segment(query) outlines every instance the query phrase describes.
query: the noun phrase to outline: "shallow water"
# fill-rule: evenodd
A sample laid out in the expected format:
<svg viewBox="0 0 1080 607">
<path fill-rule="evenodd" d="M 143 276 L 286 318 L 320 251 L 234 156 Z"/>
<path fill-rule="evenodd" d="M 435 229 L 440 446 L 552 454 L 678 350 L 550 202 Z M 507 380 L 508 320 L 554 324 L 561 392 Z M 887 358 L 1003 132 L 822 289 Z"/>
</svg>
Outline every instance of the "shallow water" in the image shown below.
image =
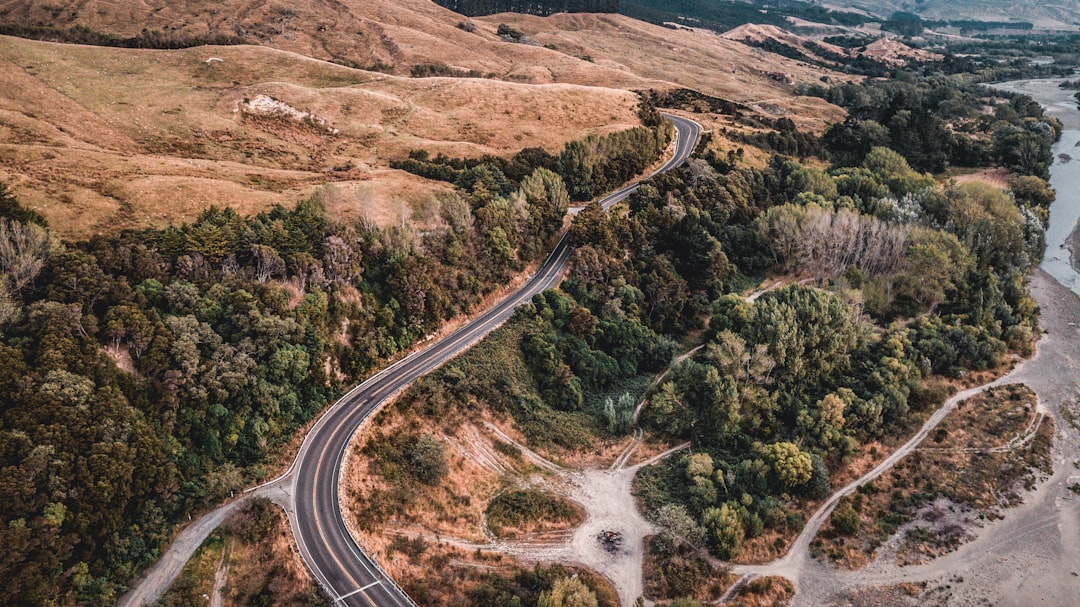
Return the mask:
<svg viewBox="0 0 1080 607">
<path fill-rule="evenodd" d="M 1080 220 L 1080 111 L 1073 96 L 1075 91 L 1062 89 L 1058 86 L 1062 78 L 1019 81 L 997 84 L 997 88 L 1027 94 L 1044 106 L 1049 114 L 1061 120 L 1065 127 L 1060 140 L 1053 148 L 1054 163 L 1051 167 L 1050 185 L 1055 189 L 1057 197 L 1050 209 L 1049 223 L 1046 234 L 1047 248 L 1040 266 L 1074 293 L 1080 294 L 1080 273 L 1072 265 L 1068 239 Z"/>
<path fill-rule="evenodd" d="M 1040 265 L 1060 282 L 1074 292 L 1080 294 L 1080 274 L 1072 265 L 1068 239 L 1080 219 L 1080 146 L 1080 130 L 1067 130 L 1062 133 L 1061 139 L 1054 147 L 1055 162 L 1051 169 L 1051 185 L 1057 193 L 1057 198 L 1051 206 L 1049 224 L 1047 230 L 1047 250 Z M 1061 161 L 1059 154 L 1073 156 L 1073 160 Z"/>
</svg>

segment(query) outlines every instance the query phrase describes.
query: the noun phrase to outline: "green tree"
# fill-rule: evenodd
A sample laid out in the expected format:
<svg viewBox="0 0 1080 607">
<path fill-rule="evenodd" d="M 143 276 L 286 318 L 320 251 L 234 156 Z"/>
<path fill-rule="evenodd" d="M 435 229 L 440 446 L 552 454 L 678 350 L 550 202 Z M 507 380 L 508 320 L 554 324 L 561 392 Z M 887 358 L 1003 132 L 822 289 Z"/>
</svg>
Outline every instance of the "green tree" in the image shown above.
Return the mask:
<svg viewBox="0 0 1080 607">
<path fill-rule="evenodd" d="M 579 577 L 563 577 L 555 581 L 550 590 L 542 592 L 537 602 L 537 607 L 597 607 L 598 602 L 595 594 Z"/>
<path fill-rule="evenodd" d="M 813 465 L 810 455 L 800 450 L 798 446 L 790 442 L 778 442 L 763 446 L 760 450 L 770 465 L 777 478 L 782 489 L 788 491 L 806 483 L 810 480 L 813 469 Z"/>
<path fill-rule="evenodd" d="M 702 519 L 702 524 L 708 536 L 710 546 L 719 558 L 729 560 L 737 557 L 744 534 L 744 529 L 737 506 L 727 502 L 718 507 L 711 507 L 705 510 Z"/>
<path fill-rule="evenodd" d="M 437 438 L 429 434 L 424 434 L 418 439 L 409 456 L 409 465 L 413 475 L 422 483 L 436 487 L 449 472 L 446 460 L 444 443 Z"/>
</svg>

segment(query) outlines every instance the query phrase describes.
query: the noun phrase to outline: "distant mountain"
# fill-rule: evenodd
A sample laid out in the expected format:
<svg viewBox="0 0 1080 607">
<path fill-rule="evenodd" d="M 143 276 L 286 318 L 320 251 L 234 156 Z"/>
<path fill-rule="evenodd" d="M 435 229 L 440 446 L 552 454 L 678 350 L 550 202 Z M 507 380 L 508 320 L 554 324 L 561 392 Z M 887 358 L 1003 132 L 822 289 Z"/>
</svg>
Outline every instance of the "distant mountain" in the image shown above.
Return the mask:
<svg viewBox="0 0 1080 607">
<path fill-rule="evenodd" d="M 985 29 L 988 22 L 994 29 L 1029 29 L 1080 30 L 1080 0 L 1061 0 L 1054 2 L 1039 0 L 731 0 L 622 0 L 619 12 L 654 23 L 675 22 L 686 23 L 721 31 L 749 23 L 766 24 L 788 27 L 792 19 L 832 25 L 857 26 L 867 23 L 887 21 L 897 13 L 909 13 L 931 23 L 932 27 L 952 27 L 968 31 Z"/>
<path fill-rule="evenodd" d="M 1041 29 L 1062 29 L 1077 30 L 1080 25 L 1080 0 L 1057 0 L 1053 2 L 1042 0 L 829 0 L 828 5 L 840 9 L 860 9 L 885 18 L 898 11 L 909 12 L 931 21 L 962 21 L 966 20 L 1021 23 L 1030 23 Z"/>
</svg>

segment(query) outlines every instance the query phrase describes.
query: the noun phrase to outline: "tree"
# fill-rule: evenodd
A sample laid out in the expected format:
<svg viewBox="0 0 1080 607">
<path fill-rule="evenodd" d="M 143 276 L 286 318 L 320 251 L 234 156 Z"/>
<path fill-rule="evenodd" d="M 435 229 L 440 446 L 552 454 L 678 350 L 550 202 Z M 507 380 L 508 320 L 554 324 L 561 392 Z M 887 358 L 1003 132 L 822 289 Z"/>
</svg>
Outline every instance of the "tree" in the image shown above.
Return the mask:
<svg viewBox="0 0 1080 607">
<path fill-rule="evenodd" d="M 537 602 L 537 607 L 597 607 L 598 603 L 595 593 L 577 576 L 561 578 L 555 581 L 551 589 L 541 594 Z"/>
<path fill-rule="evenodd" d="M 1010 189 L 1018 202 L 1026 206 L 1048 209 L 1056 198 L 1056 194 L 1047 181 L 1039 177 L 1031 175 L 1022 175 L 1010 179 L 1009 184 Z"/>
<path fill-rule="evenodd" d="M 16 292 L 21 292 L 24 287 L 36 278 L 44 266 L 49 249 L 49 236 L 45 229 L 33 223 L 20 223 L 0 218 L 0 270 L 8 275 Z"/>
<path fill-rule="evenodd" d="M 656 522 L 670 538 L 674 546 L 685 543 L 697 546 L 701 545 L 705 540 L 704 531 L 698 524 L 683 505 L 670 503 L 661 506 L 656 515 Z"/>
<path fill-rule="evenodd" d="M 900 197 L 932 188 L 936 185 L 934 178 L 928 174 L 920 174 L 912 169 L 905 158 L 890 148 L 878 146 L 871 149 L 863 162 L 863 167 L 867 169 L 882 183 L 888 187 L 893 196 Z"/>
<path fill-rule="evenodd" d="M 703 526 L 708 536 L 710 546 L 719 558 L 729 560 L 737 556 L 745 531 L 738 510 L 737 506 L 731 503 L 724 503 L 719 508 L 711 507 L 705 510 L 702 519 Z"/>
<path fill-rule="evenodd" d="M 971 255 L 960 241 L 952 234 L 938 230 L 919 229 L 914 231 L 900 271 L 894 280 L 894 290 L 896 297 L 903 305 L 899 311 L 911 315 L 932 310 L 946 299 L 947 294 L 954 289 L 973 267 L 974 263 Z"/>
<path fill-rule="evenodd" d="M 533 251 L 527 257 L 535 257 L 546 241 L 562 227 L 564 218 L 569 206 L 570 199 L 562 179 L 559 175 L 545 168 L 538 168 L 522 180 L 519 190 L 527 202 L 531 225 L 528 231 L 536 236 L 539 242 Z"/>
<path fill-rule="evenodd" d="M 14 223 L 29 223 L 36 224 L 42 227 L 46 226 L 45 218 L 38 212 L 22 206 L 18 201 L 14 194 L 5 183 L 0 182 L 0 221 L 9 220 Z"/>
<path fill-rule="evenodd" d="M 757 344 L 768 344 L 770 355 L 776 363 L 775 378 L 789 389 L 802 390 L 809 386 L 817 385 L 837 370 L 844 368 L 848 361 L 848 354 L 857 345 L 859 334 L 850 305 L 835 295 L 815 289 L 796 286 L 791 286 L 763 294 L 754 305 L 752 325 L 747 329 L 747 342 Z"/>
<path fill-rule="evenodd" d="M 424 434 L 417 441 L 409 457 L 410 470 L 417 479 L 427 485 L 437 486 L 448 473 L 448 467 L 445 455 L 445 448 L 442 441 L 429 434 Z"/>
<path fill-rule="evenodd" d="M 593 178 L 594 166 L 594 159 L 588 144 L 579 140 L 568 143 L 557 159 L 558 172 L 564 179 L 571 198 L 576 201 L 585 201 L 594 197 L 597 193 Z"/>
<path fill-rule="evenodd" d="M 6 280 L 0 280 L 0 328 L 4 325 L 18 314 L 20 307 L 19 303 L 13 296 Z"/>
<path fill-rule="evenodd" d="M 804 484 L 810 480 L 813 469 L 813 465 L 810 455 L 800 450 L 798 446 L 790 442 L 778 442 L 761 447 L 761 453 L 765 456 L 777 478 L 782 489 L 787 491 Z"/>
<path fill-rule="evenodd" d="M 286 267 L 284 261 L 275 249 L 269 246 L 257 244 L 252 246 L 251 253 L 256 265 L 255 272 L 255 277 L 258 282 L 263 283 L 271 278 L 284 275 Z"/>
<path fill-rule="evenodd" d="M 858 533 L 860 525 L 860 519 L 859 514 L 854 507 L 853 501 L 850 497 L 844 496 L 838 504 L 831 517 L 831 525 L 836 532 L 842 535 L 849 536 L 853 536 Z"/>
</svg>

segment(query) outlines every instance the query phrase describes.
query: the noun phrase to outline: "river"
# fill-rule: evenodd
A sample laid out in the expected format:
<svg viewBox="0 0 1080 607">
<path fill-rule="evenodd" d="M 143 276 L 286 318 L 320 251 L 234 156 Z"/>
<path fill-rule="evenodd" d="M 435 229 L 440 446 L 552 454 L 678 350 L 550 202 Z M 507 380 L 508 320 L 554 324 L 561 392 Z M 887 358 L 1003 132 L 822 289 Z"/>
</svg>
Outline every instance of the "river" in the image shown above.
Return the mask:
<svg viewBox="0 0 1080 607">
<path fill-rule="evenodd" d="M 994 85 L 997 89 L 1026 94 L 1041 104 L 1049 114 L 1061 120 L 1065 128 L 1060 139 L 1053 148 L 1054 162 L 1051 168 L 1051 185 L 1057 193 L 1057 199 L 1051 206 L 1047 234 L 1047 249 L 1040 266 L 1073 292 L 1080 294 L 1080 274 L 1071 261 L 1069 238 L 1080 220 L 1080 115 L 1074 95 L 1075 91 L 1063 89 L 1058 86 L 1065 78 L 1045 79 L 1012 81 Z"/>
</svg>

